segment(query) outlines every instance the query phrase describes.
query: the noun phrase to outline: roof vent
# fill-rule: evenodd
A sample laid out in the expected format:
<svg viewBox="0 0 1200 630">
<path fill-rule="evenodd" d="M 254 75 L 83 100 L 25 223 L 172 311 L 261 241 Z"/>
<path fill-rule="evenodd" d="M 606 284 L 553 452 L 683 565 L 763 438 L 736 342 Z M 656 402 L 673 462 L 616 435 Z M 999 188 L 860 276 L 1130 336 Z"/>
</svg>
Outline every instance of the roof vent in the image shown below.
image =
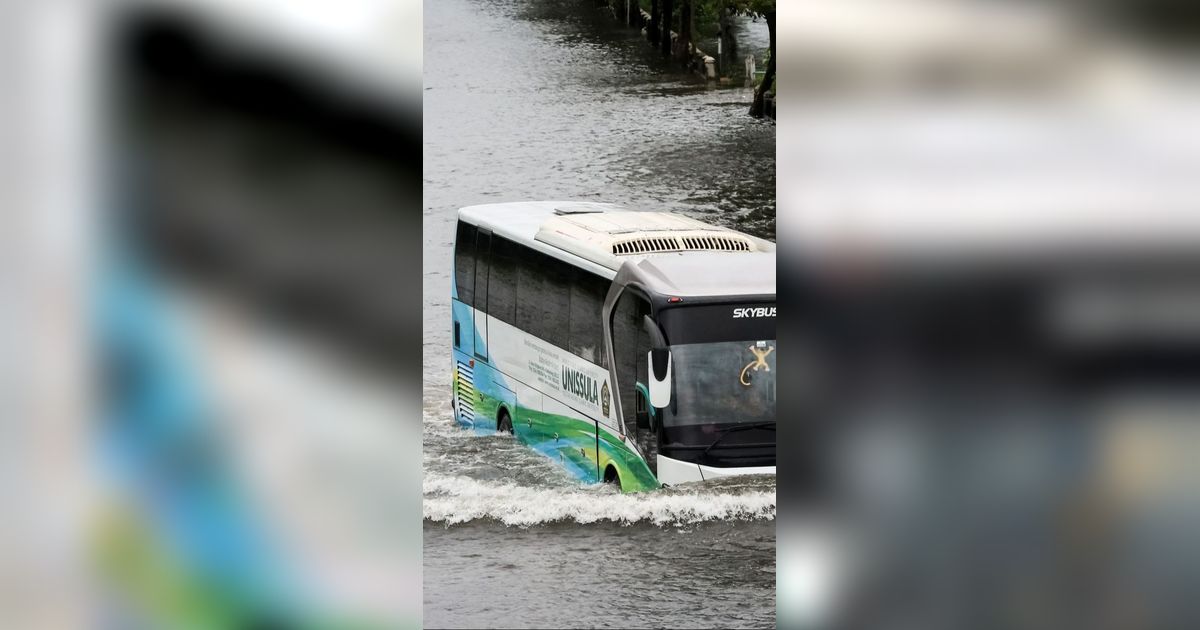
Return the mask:
<svg viewBox="0 0 1200 630">
<path fill-rule="evenodd" d="M 683 251 L 747 252 L 755 250 L 750 241 L 742 237 L 725 234 L 717 235 L 698 234 L 683 236 L 644 236 L 616 241 L 612 245 L 611 251 L 615 255 L 629 255 Z"/>
<path fill-rule="evenodd" d="M 702 236 L 684 236 L 679 238 L 683 243 L 684 249 L 689 250 L 712 251 L 727 251 L 731 252 L 746 251 L 752 251 L 752 246 L 748 240 L 740 237 L 733 237 L 724 235 L 716 236 L 700 235 Z"/>
</svg>

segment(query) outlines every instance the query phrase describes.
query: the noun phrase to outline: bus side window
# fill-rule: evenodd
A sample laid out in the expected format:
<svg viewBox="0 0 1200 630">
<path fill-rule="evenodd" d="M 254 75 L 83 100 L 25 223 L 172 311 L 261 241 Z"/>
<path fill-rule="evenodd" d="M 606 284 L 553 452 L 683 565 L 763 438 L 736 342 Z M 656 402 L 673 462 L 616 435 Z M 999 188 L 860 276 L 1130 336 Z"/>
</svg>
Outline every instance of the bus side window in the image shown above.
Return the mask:
<svg viewBox="0 0 1200 630">
<path fill-rule="evenodd" d="M 544 324 L 541 307 L 542 294 L 544 255 L 524 246 L 519 246 L 518 251 L 517 271 L 516 326 L 522 330 L 539 338 L 544 338 Z"/>
<path fill-rule="evenodd" d="M 555 258 L 547 256 L 544 276 L 542 305 L 544 322 L 543 339 L 561 348 L 568 349 L 570 300 L 571 299 L 572 267 L 566 263 Z"/>
<path fill-rule="evenodd" d="M 603 350 L 602 307 L 609 283 L 607 280 L 581 269 L 575 269 L 575 280 L 571 284 L 569 334 L 569 349 L 574 355 L 607 368 L 607 359 Z"/>
<path fill-rule="evenodd" d="M 478 231 L 476 244 L 475 289 L 475 305 L 477 309 L 486 312 L 488 300 L 489 266 L 492 236 L 490 231 Z"/>
<path fill-rule="evenodd" d="M 458 299 L 469 306 L 473 306 L 474 302 L 475 268 L 475 250 L 476 230 L 475 226 L 459 220 L 455 244 L 455 281 L 457 289 Z"/>
<path fill-rule="evenodd" d="M 517 245 L 507 239 L 493 235 L 492 242 L 491 268 L 488 286 L 488 313 L 499 320 L 511 324 L 516 324 L 515 308 L 516 304 L 517 276 Z"/>
</svg>

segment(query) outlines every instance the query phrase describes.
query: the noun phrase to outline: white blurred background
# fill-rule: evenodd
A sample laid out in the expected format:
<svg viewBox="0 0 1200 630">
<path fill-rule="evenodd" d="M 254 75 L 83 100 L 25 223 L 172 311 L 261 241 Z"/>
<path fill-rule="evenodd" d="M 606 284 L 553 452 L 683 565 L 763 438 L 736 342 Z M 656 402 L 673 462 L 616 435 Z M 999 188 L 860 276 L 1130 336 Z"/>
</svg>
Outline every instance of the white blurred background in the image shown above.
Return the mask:
<svg viewBox="0 0 1200 630">
<path fill-rule="evenodd" d="M 780 160 L 791 175 L 778 195 L 792 213 L 788 225 L 807 248 L 866 247 L 876 252 L 897 249 L 926 253 L 933 249 L 972 254 L 980 247 L 1011 252 L 1095 243 L 1116 247 L 1150 241 L 1191 241 L 1197 231 L 1194 173 L 1200 150 L 1196 111 L 1200 96 L 1195 54 L 1195 10 L 1179 2 L 997 2 L 985 0 L 852 0 L 848 2 L 791 2 L 781 10 L 780 100 L 790 109 L 781 125 Z"/>
</svg>

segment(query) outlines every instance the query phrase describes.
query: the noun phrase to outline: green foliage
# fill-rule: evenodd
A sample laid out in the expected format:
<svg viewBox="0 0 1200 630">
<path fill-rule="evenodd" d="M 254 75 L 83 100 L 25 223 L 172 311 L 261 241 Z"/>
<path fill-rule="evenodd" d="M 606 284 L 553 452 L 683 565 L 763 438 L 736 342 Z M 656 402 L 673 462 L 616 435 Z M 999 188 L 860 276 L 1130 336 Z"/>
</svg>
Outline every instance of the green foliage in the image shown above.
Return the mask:
<svg viewBox="0 0 1200 630">
<path fill-rule="evenodd" d="M 716 35 L 719 30 L 719 21 L 720 3 L 716 0 L 698 0 L 694 2 L 694 25 L 697 32 L 703 37 L 711 37 Z"/>
<path fill-rule="evenodd" d="M 694 27 L 701 36 L 710 37 L 716 35 L 719 30 L 720 15 L 722 10 L 727 10 L 732 16 L 741 13 L 748 15 L 753 15 L 753 13 L 741 10 L 739 5 L 746 4 L 746 0 L 692 0 Z"/>
<path fill-rule="evenodd" d="M 721 10 L 727 11 L 732 15 L 743 15 L 758 18 L 765 17 L 767 13 L 775 12 L 776 0 L 693 0 L 695 29 L 704 36 L 712 36 L 718 32 L 720 15 Z"/>
<path fill-rule="evenodd" d="M 761 17 L 776 11 L 776 0 L 701 0 L 707 3 L 723 3 L 733 13 Z"/>
<path fill-rule="evenodd" d="M 716 24 L 719 19 L 719 13 L 723 7 L 732 14 L 756 17 L 763 17 L 768 13 L 776 12 L 776 0 L 692 0 L 694 16 L 698 29 L 703 25 Z M 651 9 L 651 0 L 638 0 L 638 5 L 648 13 Z M 675 4 L 676 11 L 683 4 L 677 0 Z"/>
</svg>

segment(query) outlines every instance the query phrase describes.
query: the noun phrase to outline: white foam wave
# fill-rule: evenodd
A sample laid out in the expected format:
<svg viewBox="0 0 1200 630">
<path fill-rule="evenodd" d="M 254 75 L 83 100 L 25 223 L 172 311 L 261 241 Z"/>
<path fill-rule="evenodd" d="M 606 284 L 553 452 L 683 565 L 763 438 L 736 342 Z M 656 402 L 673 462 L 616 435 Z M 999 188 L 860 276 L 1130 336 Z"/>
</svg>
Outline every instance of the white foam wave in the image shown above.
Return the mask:
<svg viewBox="0 0 1200 630">
<path fill-rule="evenodd" d="M 607 521 L 625 524 L 644 522 L 658 525 L 683 524 L 722 520 L 773 520 L 776 512 L 776 495 L 774 490 L 742 490 L 736 493 L 725 493 L 701 487 L 687 490 L 674 489 L 624 495 L 602 486 L 590 486 L 574 489 L 522 486 L 508 482 L 485 482 L 465 477 L 427 476 L 424 483 L 423 515 L 425 519 L 450 525 L 488 519 L 499 521 L 507 525 L 522 526 L 569 521 L 586 524 Z"/>
</svg>

